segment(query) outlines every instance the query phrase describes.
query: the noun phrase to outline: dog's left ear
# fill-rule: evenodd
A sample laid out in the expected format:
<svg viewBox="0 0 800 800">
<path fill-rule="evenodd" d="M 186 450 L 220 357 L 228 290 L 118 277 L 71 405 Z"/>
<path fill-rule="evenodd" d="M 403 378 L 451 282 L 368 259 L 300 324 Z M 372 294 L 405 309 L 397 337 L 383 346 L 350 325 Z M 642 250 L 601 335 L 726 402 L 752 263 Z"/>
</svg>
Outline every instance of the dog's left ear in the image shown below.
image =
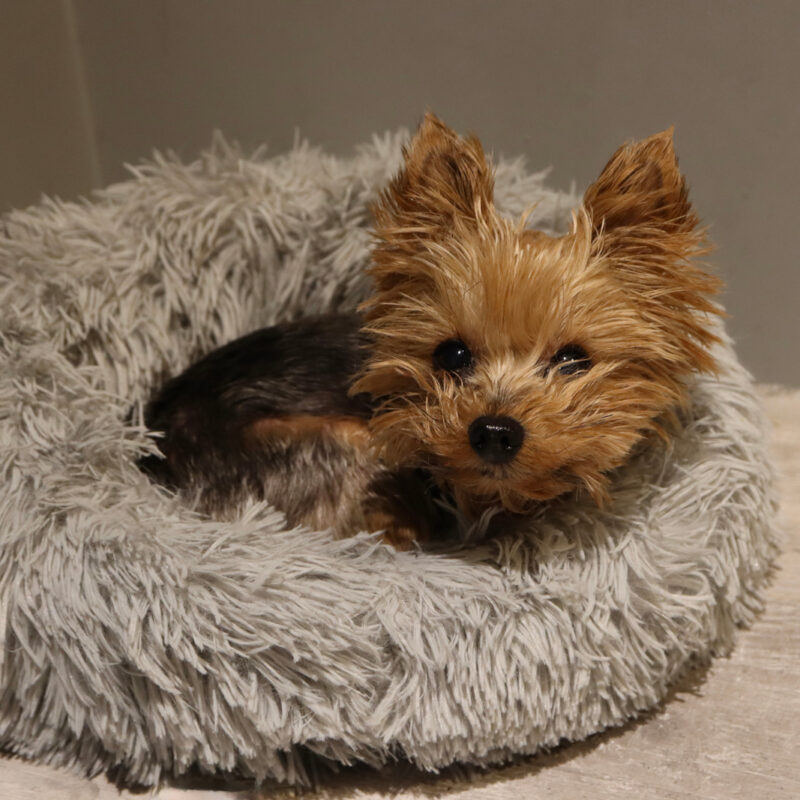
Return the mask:
<svg viewBox="0 0 800 800">
<path fill-rule="evenodd" d="M 664 233 L 689 233 L 697 227 L 698 220 L 691 207 L 684 179 L 680 172 L 673 145 L 672 128 L 643 140 L 631 142 L 619 148 L 611 158 L 596 181 L 587 190 L 584 197 L 584 205 L 596 230 L 602 229 L 611 236 L 622 235 L 642 226 Z"/>
<path fill-rule="evenodd" d="M 697 258 L 709 252 L 704 232 L 689 200 L 687 188 L 678 166 L 670 129 L 641 141 L 628 143 L 617 150 L 598 178 L 586 191 L 583 204 L 592 227 L 592 247 L 595 253 L 607 260 L 617 277 L 635 297 L 644 317 L 661 330 L 664 341 L 670 341 L 671 358 L 676 371 L 693 369 L 709 370 L 714 365 L 707 350 L 717 338 L 710 328 L 710 316 L 721 312 L 711 299 L 721 288 L 721 281 L 698 266 Z"/>
<path fill-rule="evenodd" d="M 393 247 L 414 250 L 422 249 L 429 240 L 442 238 L 459 223 L 475 224 L 492 204 L 494 179 L 480 143 L 476 137 L 461 138 L 429 111 L 416 133 L 404 150 L 404 165 L 381 197 L 374 210 L 377 235 Z"/>
</svg>

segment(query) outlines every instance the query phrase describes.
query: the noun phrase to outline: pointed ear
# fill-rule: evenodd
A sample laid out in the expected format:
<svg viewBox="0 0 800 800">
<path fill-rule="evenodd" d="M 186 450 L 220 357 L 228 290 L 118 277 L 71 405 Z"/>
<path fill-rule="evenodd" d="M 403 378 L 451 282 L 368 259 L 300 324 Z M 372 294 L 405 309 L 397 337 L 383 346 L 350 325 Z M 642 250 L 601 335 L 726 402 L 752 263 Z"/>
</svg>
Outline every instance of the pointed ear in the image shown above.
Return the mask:
<svg viewBox="0 0 800 800">
<path fill-rule="evenodd" d="M 689 233 L 697 227 L 698 220 L 691 207 L 685 182 L 680 172 L 672 141 L 672 128 L 644 140 L 624 145 L 616 151 L 598 178 L 587 190 L 584 197 L 584 204 L 596 231 L 602 230 L 610 236 L 624 233 L 626 229 L 646 227 L 653 233 L 660 232 L 667 234 Z"/>
<path fill-rule="evenodd" d="M 399 239 L 408 244 L 415 239 L 423 240 L 442 236 L 456 221 L 475 223 L 492 203 L 494 181 L 480 142 L 473 136 L 463 140 L 429 111 L 417 132 L 404 150 L 404 165 L 382 196 L 374 209 L 378 236 L 397 245 Z"/>
<path fill-rule="evenodd" d="M 671 370 L 676 374 L 714 370 L 714 362 L 709 350 L 717 339 L 711 317 L 722 312 L 712 299 L 722 288 L 721 281 L 704 270 L 696 261 L 709 251 L 703 229 L 690 203 L 684 179 L 679 170 L 670 129 L 644 140 L 623 145 L 612 157 L 598 178 L 585 192 L 584 207 L 592 228 L 592 249 L 606 260 L 616 277 L 630 292 L 648 325 L 660 332 Z"/>
</svg>

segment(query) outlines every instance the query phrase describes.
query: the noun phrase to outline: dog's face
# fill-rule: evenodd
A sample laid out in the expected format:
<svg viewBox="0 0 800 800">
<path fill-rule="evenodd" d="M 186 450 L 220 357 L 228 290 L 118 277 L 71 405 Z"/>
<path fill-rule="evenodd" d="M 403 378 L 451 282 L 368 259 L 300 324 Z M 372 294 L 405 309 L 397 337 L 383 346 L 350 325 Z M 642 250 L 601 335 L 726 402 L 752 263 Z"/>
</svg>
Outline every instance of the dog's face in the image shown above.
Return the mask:
<svg viewBox="0 0 800 800">
<path fill-rule="evenodd" d="M 491 505 L 522 512 L 533 503 L 584 486 L 599 502 L 604 497 L 608 471 L 624 462 L 634 445 L 650 431 L 663 432 L 659 422 L 685 399 L 685 377 L 695 370 L 712 370 L 710 316 L 716 309 L 710 299 L 719 283 L 691 262 L 701 252 L 702 240 L 667 133 L 621 148 L 587 192 L 569 233 L 555 239 L 498 216 L 493 204 L 493 178 L 477 139 L 462 140 L 430 114 L 407 148 L 404 167 L 385 193 L 376 210 L 377 241 L 372 270 L 376 292 L 364 309 L 375 346 L 353 391 L 367 391 L 380 402 L 371 426 L 384 459 L 392 463 L 425 466 L 452 490 L 461 509 L 474 514 Z"/>
</svg>

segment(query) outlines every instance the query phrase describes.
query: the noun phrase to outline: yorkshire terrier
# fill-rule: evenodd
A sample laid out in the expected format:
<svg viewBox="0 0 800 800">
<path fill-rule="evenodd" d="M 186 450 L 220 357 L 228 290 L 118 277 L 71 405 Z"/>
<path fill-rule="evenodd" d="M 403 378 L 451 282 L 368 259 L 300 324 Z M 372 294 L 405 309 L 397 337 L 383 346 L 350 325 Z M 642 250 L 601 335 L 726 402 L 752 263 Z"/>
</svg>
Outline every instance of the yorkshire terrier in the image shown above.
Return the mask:
<svg viewBox="0 0 800 800">
<path fill-rule="evenodd" d="M 607 502 L 610 476 L 645 438 L 668 438 L 693 373 L 714 371 L 714 297 L 721 284 L 696 263 L 706 246 L 673 150 L 671 131 L 620 147 L 588 190 L 567 234 L 554 237 L 500 216 L 493 203 L 493 174 L 476 137 L 461 138 L 430 113 L 404 151 L 404 165 L 377 202 L 371 272 L 375 290 L 357 314 L 331 315 L 278 325 L 254 332 L 213 352 L 167 383 L 145 412 L 148 427 L 163 434 L 158 443 L 163 457 L 147 456 L 141 464 L 156 480 L 198 501 L 199 507 L 214 516 L 229 516 L 246 497 L 264 499 L 285 513 L 289 524 L 331 529 L 339 536 L 374 530 L 399 549 L 434 538 L 446 523 L 442 509 L 449 504 L 463 520 L 477 520 L 497 510 L 523 516 L 543 501 L 571 492 L 587 492 L 600 506 Z"/>
</svg>

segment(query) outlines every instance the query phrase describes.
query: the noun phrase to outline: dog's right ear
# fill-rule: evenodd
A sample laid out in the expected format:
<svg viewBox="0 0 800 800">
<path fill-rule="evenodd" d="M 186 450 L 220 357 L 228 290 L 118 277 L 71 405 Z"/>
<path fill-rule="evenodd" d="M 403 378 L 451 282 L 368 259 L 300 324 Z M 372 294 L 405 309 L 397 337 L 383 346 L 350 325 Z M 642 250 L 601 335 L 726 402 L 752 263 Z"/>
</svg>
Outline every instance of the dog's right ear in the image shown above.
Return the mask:
<svg viewBox="0 0 800 800">
<path fill-rule="evenodd" d="M 474 137 L 463 139 L 429 112 L 404 151 L 404 164 L 375 205 L 375 240 L 369 272 L 373 283 L 373 291 L 361 307 L 365 322 L 365 330 L 371 337 L 369 358 L 350 392 L 367 392 L 375 398 L 396 398 L 394 413 L 387 405 L 378 417 L 387 431 L 403 416 L 406 398 L 420 393 L 420 382 L 425 382 L 430 371 L 430 343 L 442 332 L 430 329 L 431 325 L 440 327 L 442 311 L 434 298 L 437 280 L 442 276 L 437 264 L 449 244 L 462 243 L 487 220 L 493 219 L 493 176 L 479 141 Z M 414 437 L 398 437 L 391 440 L 392 459 L 405 448 L 419 446 Z"/>
<path fill-rule="evenodd" d="M 440 239 L 460 223 L 475 225 L 492 205 L 494 180 L 480 143 L 473 135 L 464 140 L 429 111 L 416 133 L 404 150 L 404 165 L 385 191 L 374 208 L 377 236 L 387 246 L 418 252 L 432 239 Z"/>
</svg>

